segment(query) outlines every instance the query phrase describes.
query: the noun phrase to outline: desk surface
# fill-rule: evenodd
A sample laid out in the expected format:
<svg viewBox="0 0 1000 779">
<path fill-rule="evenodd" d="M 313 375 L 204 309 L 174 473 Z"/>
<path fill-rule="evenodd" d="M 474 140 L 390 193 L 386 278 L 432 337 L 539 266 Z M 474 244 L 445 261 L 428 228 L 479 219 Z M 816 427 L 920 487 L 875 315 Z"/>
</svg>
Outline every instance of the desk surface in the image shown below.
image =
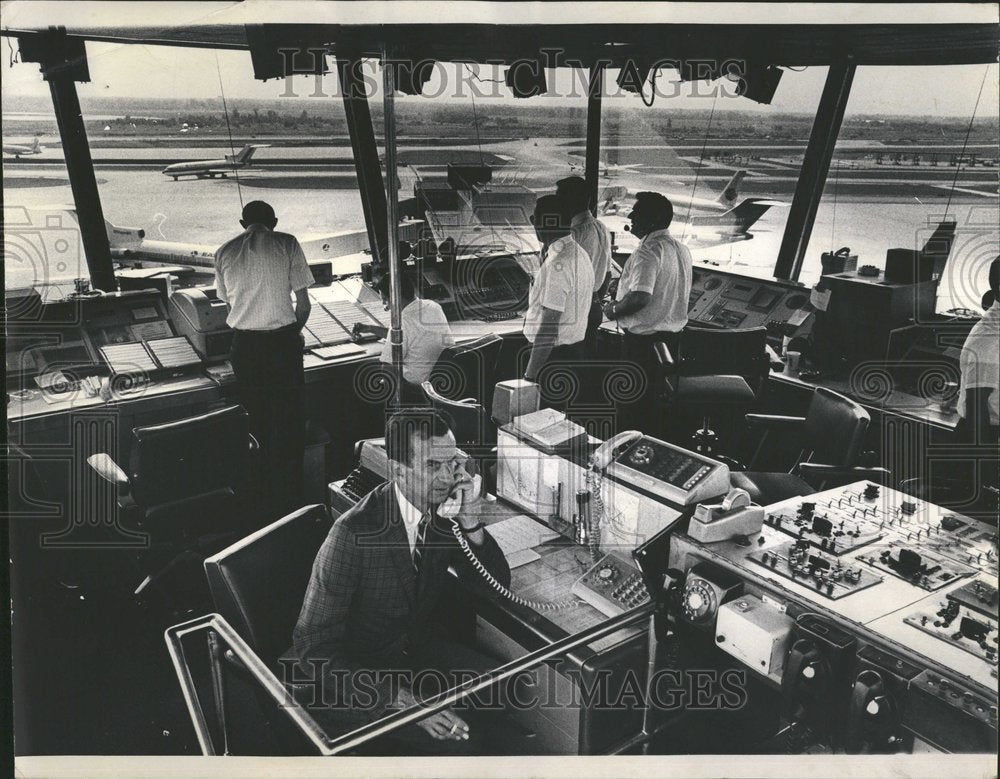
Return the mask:
<svg viewBox="0 0 1000 779">
<path fill-rule="evenodd" d="M 540 558 L 511 570 L 511 591 L 522 598 L 542 602 L 561 602 L 572 598 L 571 587 L 593 564 L 587 549 L 562 536 L 532 548 Z M 526 626 L 541 639 L 552 641 L 581 631 L 605 621 L 607 617 L 592 606 L 575 598 L 575 604 L 569 607 L 540 612 L 508 603 L 510 614 L 523 623 L 525 616 L 530 624 Z M 551 529 L 547 524 L 507 504 L 501 500 L 488 502 L 482 516 L 487 525 L 518 515 L 528 516 L 547 530 Z M 589 644 L 591 651 L 597 652 L 607 649 L 644 632 L 642 628 L 626 628 Z"/>
</svg>

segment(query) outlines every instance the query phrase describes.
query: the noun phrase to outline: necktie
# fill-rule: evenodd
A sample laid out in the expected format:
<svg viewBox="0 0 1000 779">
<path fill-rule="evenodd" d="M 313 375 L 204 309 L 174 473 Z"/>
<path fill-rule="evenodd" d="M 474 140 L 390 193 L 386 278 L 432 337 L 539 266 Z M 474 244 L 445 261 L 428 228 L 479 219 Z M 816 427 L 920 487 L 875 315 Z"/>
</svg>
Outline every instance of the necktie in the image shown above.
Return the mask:
<svg viewBox="0 0 1000 779">
<path fill-rule="evenodd" d="M 415 574 L 419 577 L 422 554 L 423 554 L 427 530 L 430 523 L 430 514 L 424 514 L 419 523 L 413 551 L 413 562 Z"/>
</svg>

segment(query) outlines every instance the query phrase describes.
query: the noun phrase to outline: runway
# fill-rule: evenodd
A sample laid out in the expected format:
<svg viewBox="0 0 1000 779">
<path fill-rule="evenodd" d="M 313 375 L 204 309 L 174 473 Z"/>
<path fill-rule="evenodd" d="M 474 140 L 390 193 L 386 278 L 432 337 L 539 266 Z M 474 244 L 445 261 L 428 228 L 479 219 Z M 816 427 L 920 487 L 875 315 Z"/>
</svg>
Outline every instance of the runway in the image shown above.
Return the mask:
<svg viewBox="0 0 1000 779">
<path fill-rule="evenodd" d="M 224 179 L 173 179 L 161 174 L 158 161 L 168 149 L 94 149 L 95 166 L 105 217 L 116 226 L 142 228 L 151 239 L 217 246 L 238 233 L 241 204 L 259 198 L 275 206 L 279 227 L 306 240 L 342 230 L 364 230 L 364 218 L 352 162 L 313 163 L 322 155 L 342 157 L 342 150 L 317 146 L 260 149 L 261 164 Z M 885 166 L 883 171 L 850 171 L 834 166 L 816 220 L 801 280 L 810 284 L 818 278 L 820 253 L 846 246 L 859 255 L 859 264 L 883 265 L 888 247 L 918 248 L 945 212 L 954 168 L 922 169 Z M 573 139 L 557 138 L 484 144 L 482 156 L 477 148 L 401 146 L 400 199 L 411 197 L 417 179 L 445 177 L 447 161 L 483 162 L 494 165 L 494 183 L 519 183 L 539 192 L 550 191 L 556 180 L 572 173 L 567 146 Z M 959 221 L 958 240 L 941 290 L 947 306 L 977 307 L 986 263 L 1000 252 L 995 170 L 980 168 L 961 171 L 948 214 Z M 686 218 L 684 204 L 692 195 L 713 200 L 739 166 L 709 159 L 701 169 L 689 149 L 665 148 L 635 169 L 609 170 L 598 179 L 600 188 L 623 186 L 631 192 L 647 189 L 663 192 L 676 201 L 678 222 Z M 39 206 L 74 202 L 60 151 L 47 149 L 29 162 L 4 159 L 4 197 L 6 206 Z M 753 239 L 695 251 L 695 259 L 753 275 L 769 275 L 780 247 L 788 208 L 774 207 L 752 228 Z M 751 161 L 739 197 L 765 197 L 790 203 L 798 177 L 798 167 Z M 171 161 L 218 157 L 219 148 L 169 149 Z M 73 263 L 63 277 L 82 275 L 79 263 Z M 18 270 L 7 265 L 8 286 Z M 982 174 L 992 175 L 992 186 Z M 623 154 L 620 164 L 630 164 Z"/>
</svg>

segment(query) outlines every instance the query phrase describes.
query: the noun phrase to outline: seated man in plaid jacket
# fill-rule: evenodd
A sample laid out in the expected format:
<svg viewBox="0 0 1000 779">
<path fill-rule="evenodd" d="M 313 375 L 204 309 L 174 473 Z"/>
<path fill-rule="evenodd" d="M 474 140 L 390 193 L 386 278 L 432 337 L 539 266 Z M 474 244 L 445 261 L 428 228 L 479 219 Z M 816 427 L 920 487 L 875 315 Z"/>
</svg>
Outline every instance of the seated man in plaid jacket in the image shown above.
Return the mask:
<svg viewBox="0 0 1000 779">
<path fill-rule="evenodd" d="M 338 730 L 353 727 L 496 666 L 496 662 L 463 645 L 441 637 L 449 617 L 439 609 L 450 566 L 475 589 L 495 594 L 458 543 L 456 531 L 496 582 L 509 587 L 510 571 L 503 553 L 477 517 L 481 499 L 465 467 L 447 418 L 431 409 L 417 409 L 396 413 L 387 422 L 386 437 L 390 482 L 374 490 L 335 522 L 316 559 L 294 635 L 294 651 L 300 663 L 313 663 L 313 679 L 323 674 L 325 711 L 317 716 Z M 462 716 L 449 708 L 395 732 L 397 739 L 421 751 L 463 754 L 485 749 L 483 729 L 473 711 Z M 461 510 L 452 520 L 438 516 L 438 507 L 452 495 L 461 497 Z"/>
</svg>

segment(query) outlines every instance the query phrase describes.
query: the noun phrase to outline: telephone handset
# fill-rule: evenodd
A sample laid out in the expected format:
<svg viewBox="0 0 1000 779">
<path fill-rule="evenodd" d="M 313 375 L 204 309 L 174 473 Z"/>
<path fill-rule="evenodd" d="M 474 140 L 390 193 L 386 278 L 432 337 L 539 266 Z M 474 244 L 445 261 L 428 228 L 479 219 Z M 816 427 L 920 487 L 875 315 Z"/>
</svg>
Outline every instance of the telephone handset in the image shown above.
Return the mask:
<svg viewBox="0 0 1000 779">
<path fill-rule="evenodd" d="M 614 459 L 617 452 L 624 447 L 642 438 L 643 434 L 636 430 L 628 430 L 617 434 L 598 447 L 591 456 L 586 478 L 588 488 L 593 497 L 596 520 L 594 527 L 587 528 L 588 543 L 592 560 L 596 563 L 600 558 L 600 527 L 606 515 L 603 497 L 603 473 Z"/>
<path fill-rule="evenodd" d="M 632 430 L 620 432 L 597 448 L 591 457 L 590 465 L 592 469 L 602 471 L 606 469 L 613 459 L 617 450 L 641 438 L 644 435 L 640 431 Z"/>
<path fill-rule="evenodd" d="M 461 511 L 463 500 L 463 493 L 459 491 L 449 496 L 439 507 L 437 513 L 441 517 L 453 520 Z M 471 489 L 474 494 L 480 494 L 482 487 L 482 479 L 481 475 L 477 473 L 472 478 L 472 487 Z"/>
</svg>

